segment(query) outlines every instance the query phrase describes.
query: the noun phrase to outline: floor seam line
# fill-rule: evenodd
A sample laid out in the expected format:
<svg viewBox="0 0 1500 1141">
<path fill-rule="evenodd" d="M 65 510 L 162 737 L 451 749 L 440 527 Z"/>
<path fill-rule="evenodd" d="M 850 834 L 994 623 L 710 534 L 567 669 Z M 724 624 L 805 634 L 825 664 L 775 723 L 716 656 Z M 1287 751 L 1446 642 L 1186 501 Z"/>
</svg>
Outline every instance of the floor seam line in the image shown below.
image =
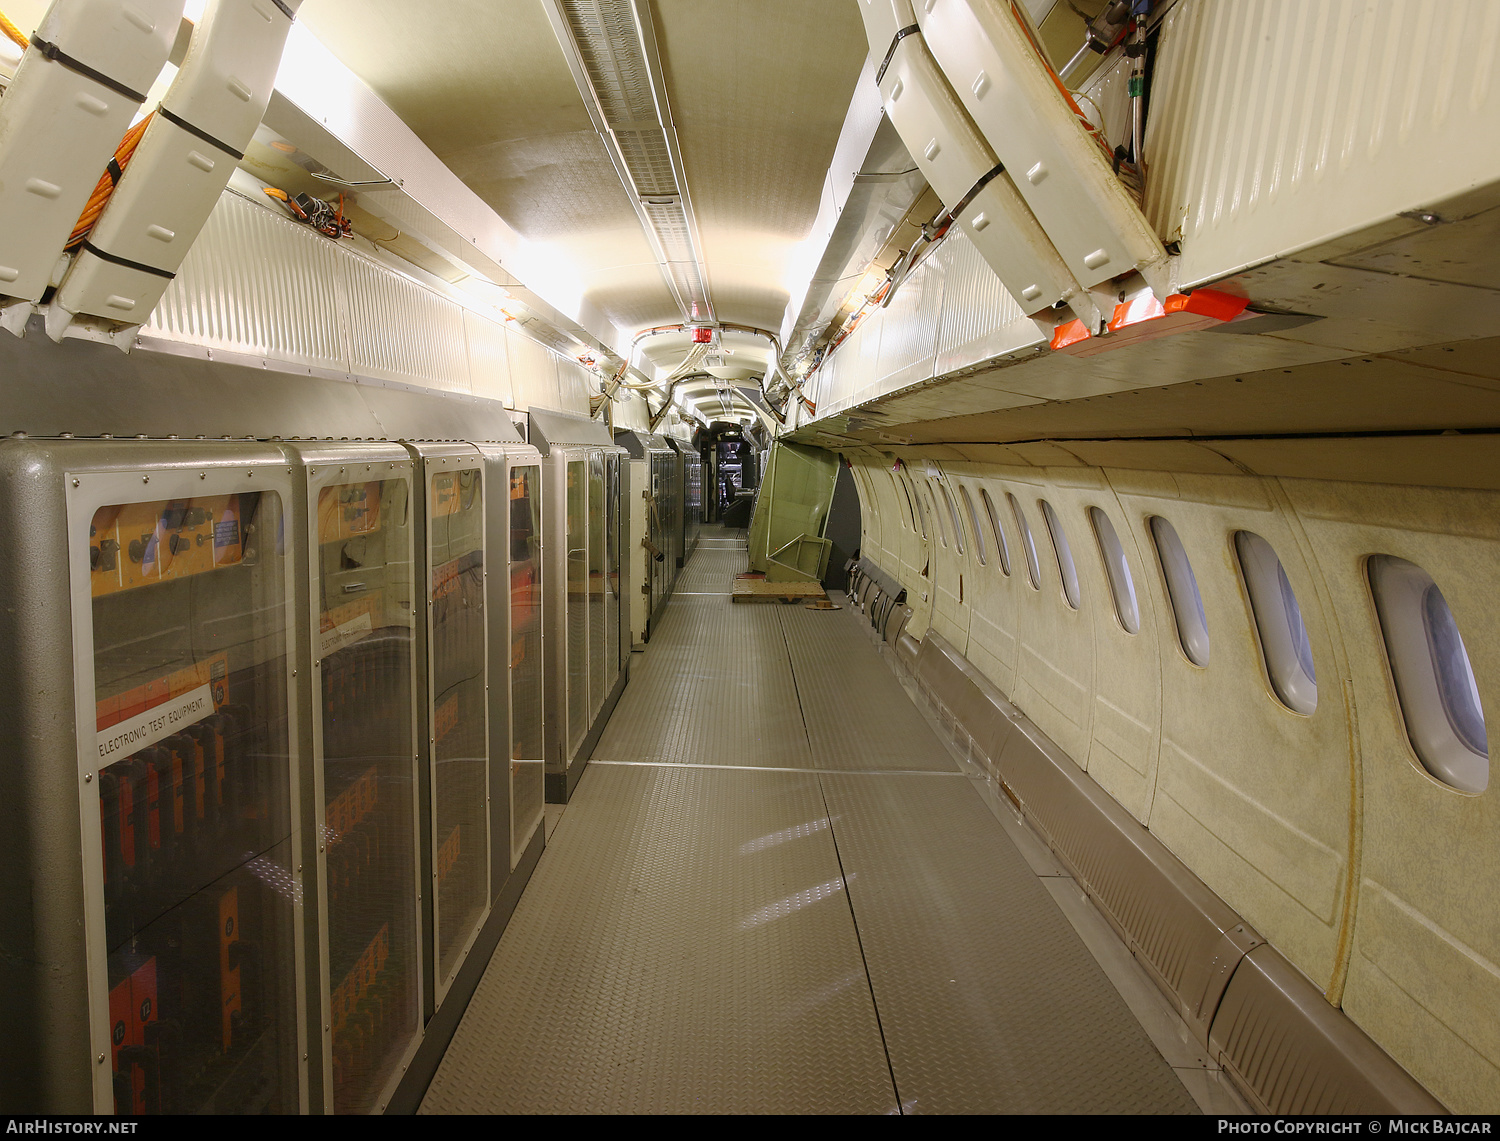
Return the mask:
<svg viewBox="0 0 1500 1141">
<path fill-rule="evenodd" d="M 736 765 L 707 762 L 694 762 L 647 760 L 626 760 L 599 758 L 590 758 L 588 763 L 593 764 L 624 766 L 646 766 L 760 772 L 794 773 L 812 775 L 861 776 L 911 776 L 979 779 L 959 771 L 939 770 L 892 769 L 837 770 L 786 766 Z"/>
<path fill-rule="evenodd" d="M 839 873 L 866 978 L 868 989 L 895 1100 L 897 1115 L 905 1115 L 889 1047 L 879 1009 L 869 965 L 843 862 L 832 815 L 829 809 L 821 772 L 814 771 L 839 869 Z M 797 680 L 795 663 L 790 648 L 790 641 L 784 617 L 778 611 L 777 616 L 782 634 L 800 717 L 808 740 L 810 754 L 813 747 Z"/>
</svg>

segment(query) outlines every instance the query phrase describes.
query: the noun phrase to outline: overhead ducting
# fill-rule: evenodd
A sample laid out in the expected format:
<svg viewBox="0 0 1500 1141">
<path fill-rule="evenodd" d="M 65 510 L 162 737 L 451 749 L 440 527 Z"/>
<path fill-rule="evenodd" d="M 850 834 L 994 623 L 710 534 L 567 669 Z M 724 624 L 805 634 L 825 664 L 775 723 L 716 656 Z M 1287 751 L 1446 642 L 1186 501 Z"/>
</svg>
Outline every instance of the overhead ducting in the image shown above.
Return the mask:
<svg viewBox="0 0 1500 1141">
<path fill-rule="evenodd" d="M 667 284 L 686 321 L 712 322 L 715 318 L 696 220 L 683 171 L 682 159 L 668 99 L 648 0 L 547 0 L 546 9 L 592 120 L 627 191 Z"/>
</svg>

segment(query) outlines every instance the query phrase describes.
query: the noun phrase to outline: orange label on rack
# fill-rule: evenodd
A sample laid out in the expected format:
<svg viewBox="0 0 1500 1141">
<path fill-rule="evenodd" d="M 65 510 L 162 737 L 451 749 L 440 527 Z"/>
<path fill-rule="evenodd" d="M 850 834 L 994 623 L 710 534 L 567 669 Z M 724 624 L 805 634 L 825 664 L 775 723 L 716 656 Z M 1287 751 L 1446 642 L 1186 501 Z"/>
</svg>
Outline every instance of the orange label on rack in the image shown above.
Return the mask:
<svg viewBox="0 0 1500 1141">
<path fill-rule="evenodd" d="M 318 531 L 320 544 L 325 544 L 379 531 L 382 499 L 382 484 L 379 480 L 325 488 L 320 491 L 318 502 Z"/>
<path fill-rule="evenodd" d="M 431 479 L 431 488 L 432 516 L 444 516 L 454 514 L 460 510 L 460 481 L 457 473 L 440 472 L 434 474 Z"/>
<path fill-rule="evenodd" d="M 227 495 L 109 506 L 99 509 L 91 522 L 89 538 L 92 596 L 96 597 L 176 578 L 182 578 L 238 563 L 242 556 L 242 539 L 240 495 Z"/>
<path fill-rule="evenodd" d="M 380 600 L 378 595 L 367 595 L 359 600 L 331 608 L 323 612 L 320 618 L 320 655 L 325 657 L 346 646 L 358 641 L 374 629 L 376 608 Z"/>
<path fill-rule="evenodd" d="M 210 688 L 214 710 L 221 708 L 227 699 L 227 654 L 221 653 L 160 678 L 110 697 L 99 700 L 96 704 L 96 728 L 101 731 L 205 685 Z"/>
<path fill-rule="evenodd" d="M 384 968 L 389 954 L 389 924 L 384 924 L 379 930 L 342 981 L 333 990 L 330 1003 L 334 1034 L 340 1033 Z"/>
<path fill-rule="evenodd" d="M 436 862 L 436 871 L 439 887 L 443 883 L 447 875 L 458 861 L 460 849 L 461 825 L 455 825 L 451 833 L 439 849 Z"/>
<path fill-rule="evenodd" d="M 448 698 L 437 708 L 434 719 L 434 733 L 436 740 L 442 741 L 446 736 L 456 726 L 458 718 L 458 701 L 456 693 Z"/>
<path fill-rule="evenodd" d="M 336 843 L 364 819 L 376 807 L 378 788 L 378 775 L 376 766 L 371 768 L 327 805 L 326 819 L 330 845 Z"/>
</svg>

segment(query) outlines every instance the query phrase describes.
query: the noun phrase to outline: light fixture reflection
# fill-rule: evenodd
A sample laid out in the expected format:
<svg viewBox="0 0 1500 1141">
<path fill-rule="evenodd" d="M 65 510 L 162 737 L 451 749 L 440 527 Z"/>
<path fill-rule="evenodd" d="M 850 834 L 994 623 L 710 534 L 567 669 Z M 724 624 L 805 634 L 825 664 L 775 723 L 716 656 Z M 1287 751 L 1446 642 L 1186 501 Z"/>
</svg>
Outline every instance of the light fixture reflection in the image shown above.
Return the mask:
<svg viewBox="0 0 1500 1141">
<path fill-rule="evenodd" d="M 742 920 L 741 929 L 750 929 L 789 915 L 845 890 L 846 878 L 840 876 L 795 893 L 780 900 L 757 910 Z M 849 881 L 856 877 L 849 875 Z"/>
</svg>

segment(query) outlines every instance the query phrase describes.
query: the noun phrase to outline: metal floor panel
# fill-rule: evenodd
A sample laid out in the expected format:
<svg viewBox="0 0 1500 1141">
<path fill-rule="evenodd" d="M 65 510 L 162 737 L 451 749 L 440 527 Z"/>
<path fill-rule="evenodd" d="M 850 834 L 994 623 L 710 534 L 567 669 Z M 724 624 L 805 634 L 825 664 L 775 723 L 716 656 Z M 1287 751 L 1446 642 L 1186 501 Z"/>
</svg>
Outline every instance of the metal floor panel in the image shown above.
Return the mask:
<svg viewBox="0 0 1500 1141">
<path fill-rule="evenodd" d="M 800 606 L 775 606 L 785 634 L 814 761 L 819 768 L 834 770 L 866 770 L 879 769 L 957 771 L 958 766 L 858 625 L 843 611 L 815 610 Z"/>
<path fill-rule="evenodd" d="M 675 597 L 646 652 L 633 661 L 630 680 L 592 755 L 600 759 L 811 768 L 811 759 L 783 637 L 772 606 L 732 606 L 728 598 Z"/>
<path fill-rule="evenodd" d="M 1193 1113 L 1195 1104 L 1048 893 L 967 780 L 828 774 L 821 778 L 903 1110 L 912 1113 Z"/>
<path fill-rule="evenodd" d="M 588 769 L 532 878 L 423 1102 L 423 1113 L 593 1112 L 598 1113 L 890 1113 L 896 1110 L 890 1075 L 815 776 L 667 767 L 599 767 Z"/>
<path fill-rule="evenodd" d="M 743 546 L 716 543 L 708 546 L 700 545 L 680 571 L 673 593 L 718 592 L 729 593 L 733 587 L 735 575 L 746 571 L 748 567 L 748 553 Z"/>
<path fill-rule="evenodd" d="M 674 597 L 622 696 L 574 798 L 565 809 L 423 1103 L 422 1112 L 859 1112 L 1192 1112 L 1193 1102 L 1052 897 L 850 614 L 778 605 L 733 605 L 727 595 L 684 593 Z M 699 549 L 689 566 L 706 575 L 744 552 Z"/>
</svg>

